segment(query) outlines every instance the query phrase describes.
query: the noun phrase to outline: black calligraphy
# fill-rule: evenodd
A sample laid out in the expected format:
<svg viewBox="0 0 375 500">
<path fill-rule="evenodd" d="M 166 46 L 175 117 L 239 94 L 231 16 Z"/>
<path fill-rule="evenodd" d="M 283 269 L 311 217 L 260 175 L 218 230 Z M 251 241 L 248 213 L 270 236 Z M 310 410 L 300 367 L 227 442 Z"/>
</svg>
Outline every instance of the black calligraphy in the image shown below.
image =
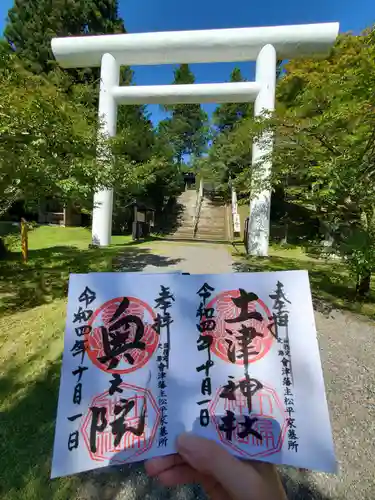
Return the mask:
<svg viewBox="0 0 375 500">
<path fill-rule="evenodd" d="M 162 314 L 158 313 L 156 321 L 154 327 L 159 334 L 160 334 L 161 329 L 165 329 L 167 337 L 168 351 L 168 359 L 166 360 L 167 368 L 169 368 L 169 362 L 170 340 L 170 325 L 172 324 L 173 320 L 169 311 L 168 310 L 172 307 L 172 303 L 175 299 L 169 288 L 161 285 L 161 290 L 158 296 L 155 301 L 155 308 L 160 309 Z"/>
<path fill-rule="evenodd" d="M 159 389 L 158 401 L 160 412 L 160 423 L 158 441 L 158 447 L 166 447 L 168 443 L 168 410 L 167 387 L 167 372 L 169 368 L 169 358 L 171 345 L 170 336 L 170 326 L 173 322 L 170 310 L 175 300 L 174 296 L 168 287 L 161 285 L 159 294 L 155 301 L 155 308 L 160 309 L 161 313 L 158 313 L 154 326 L 160 337 L 158 346 L 157 357 L 158 379 L 158 391 Z M 166 342 L 161 342 L 161 336 L 166 333 Z"/>
<path fill-rule="evenodd" d="M 107 407 L 94 406 L 90 407 L 91 415 L 90 438 L 90 448 L 91 452 L 96 453 L 97 449 L 97 434 L 102 433 L 107 429 L 108 423 L 111 429 L 111 432 L 114 437 L 114 445 L 115 447 L 119 445 L 126 432 L 129 432 L 136 436 L 141 437 L 145 430 L 146 414 L 146 395 L 142 400 L 142 408 L 139 416 L 137 426 L 131 425 L 126 421 L 127 417 L 134 421 L 134 412 L 137 398 L 135 399 L 129 399 L 121 398 L 118 403 L 114 405 L 114 416 L 112 422 L 108 422 L 107 411 Z"/>
<path fill-rule="evenodd" d="M 211 345 L 213 340 L 212 335 L 206 334 L 216 329 L 216 322 L 214 316 L 214 308 L 206 307 L 207 300 L 209 299 L 214 290 L 215 289 L 206 283 L 204 283 L 197 293 L 201 300 L 196 315 L 200 319 L 197 325 L 197 328 L 199 335 L 197 342 L 197 347 L 198 351 L 207 351 L 207 358 L 205 362 L 196 368 L 197 373 L 203 372 L 204 376 L 201 383 L 201 394 L 206 397 L 197 402 L 197 405 L 206 407 L 200 409 L 200 415 L 199 419 L 201 427 L 208 427 L 210 420 L 209 412 L 206 405 L 211 401 L 212 389 L 210 374 L 210 369 L 215 365 L 211 358 Z"/>
<path fill-rule="evenodd" d="M 109 326 L 103 326 L 99 327 L 102 338 L 102 342 L 104 355 L 97 358 L 100 363 L 107 365 L 108 370 L 115 369 L 119 364 L 121 354 L 131 366 L 135 361 L 133 351 L 138 350 L 144 351 L 147 345 L 143 342 L 144 330 L 144 325 L 141 318 L 132 314 L 126 314 L 129 304 L 129 299 L 124 296 L 110 319 Z"/>
<path fill-rule="evenodd" d="M 129 414 L 134 407 L 135 403 L 133 400 L 120 399 L 121 404 L 115 405 L 114 413 L 117 417 L 114 421 L 110 423 L 112 429 L 112 433 L 115 437 L 114 442 L 114 446 L 117 446 L 120 442 L 126 431 L 130 432 L 137 436 L 141 436 L 143 434 L 145 425 L 144 412 L 141 413 L 141 418 L 137 427 L 133 427 L 128 425 L 125 421 L 125 417 Z M 145 403 L 143 400 L 143 410 Z"/>
<path fill-rule="evenodd" d="M 88 370 L 88 367 L 83 365 L 86 349 L 86 342 L 84 338 L 87 335 L 91 333 L 91 325 L 83 325 L 80 323 L 85 323 L 93 316 L 93 310 L 88 308 L 96 300 L 96 293 L 87 286 L 78 297 L 78 302 L 84 305 L 78 305 L 77 312 L 73 313 L 73 323 L 78 325 L 74 327 L 76 339 L 70 351 L 75 360 L 77 356 L 80 362 L 75 370 L 72 371 L 72 375 L 76 378 L 76 383 L 73 390 L 73 396 L 72 400 L 73 404 L 78 406 L 81 405 L 83 385 L 82 380 L 84 372 Z M 71 451 L 79 447 L 79 431 L 77 430 L 71 432 L 68 439 L 68 450 Z M 74 422 L 82 417 L 82 413 L 76 413 L 66 418 L 70 422 Z"/>
<path fill-rule="evenodd" d="M 227 338 L 226 341 L 228 345 L 227 350 L 227 354 L 229 362 L 236 363 L 237 359 L 243 359 L 245 379 L 243 383 L 245 389 L 248 412 L 251 413 L 252 405 L 251 398 L 252 394 L 251 385 L 251 380 L 249 372 L 249 365 L 250 357 L 259 354 L 256 348 L 253 344 L 254 339 L 258 337 L 262 338 L 265 335 L 252 326 L 247 326 L 246 321 L 252 320 L 262 321 L 263 317 L 261 313 L 255 310 L 249 310 L 249 304 L 258 300 L 258 296 L 252 292 L 248 292 L 243 289 L 239 289 L 239 296 L 231 299 L 235 307 L 241 310 L 236 318 L 228 318 L 224 321 L 229 324 L 237 323 L 241 323 L 240 328 L 235 332 L 227 327 L 225 332 L 233 338 Z M 239 347 L 237 352 L 237 345 Z"/>
<path fill-rule="evenodd" d="M 113 396 L 112 395 L 116 392 L 121 393 L 123 392 L 123 389 L 121 387 L 122 379 L 120 375 L 116 373 L 114 374 L 113 375 L 113 379 L 109 380 L 111 385 L 109 389 L 109 395 Z"/>
<path fill-rule="evenodd" d="M 294 413 L 295 413 L 294 406 L 293 377 L 288 329 L 289 323 L 289 313 L 286 304 L 292 304 L 287 298 L 284 291 L 284 286 L 279 280 L 276 285 L 276 290 L 270 296 L 274 301 L 273 309 L 274 313 L 273 317 L 276 325 L 277 339 L 279 344 L 278 355 L 280 359 L 282 382 L 284 389 L 284 400 L 285 410 L 288 415 L 287 421 L 288 427 L 288 450 L 298 451 L 298 436 L 296 432 Z"/>
<path fill-rule="evenodd" d="M 243 421 L 241 422 L 236 421 L 233 411 L 226 410 L 226 415 L 221 418 L 222 423 L 219 427 L 220 430 L 224 432 L 226 439 L 231 441 L 234 431 L 237 430 L 237 436 L 242 439 L 246 438 L 247 436 L 252 435 L 262 442 L 263 437 L 253 426 L 259 420 L 256 418 L 251 418 L 245 414 L 243 417 Z M 263 388 L 263 384 L 258 380 L 253 378 L 241 380 L 237 383 L 233 382 L 233 377 L 229 376 L 227 384 L 223 387 L 219 397 L 233 402 L 237 400 L 239 390 L 241 398 L 242 395 L 247 401 Z"/>
<path fill-rule="evenodd" d="M 273 309 L 274 313 L 273 314 L 274 323 L 276 327 L 276 338 L 278 338 L 279 327 L 284 327 L 286 330 L 286 335 L 288 335 L 289 316 L 289 312 L 287 308 L 286 304 L 291 304 L 284 294 L 284 286 L 279 280 L 276 285 L 276 290 L 268 296 L 274 300 Z"/>
<path fill-rule="evenodd" d="M 90 448 L 93 453 L 96 453 L 97 450 L 96 439 L 97 432 L 104 432 L 107 426 L 107 420 L 106 415 L 107 411 L 105 407 L 91 407 L 90 409 L 92 413 L 91 425 L 90 430 Z"/>
<path fill-rule="evenodd" d="M 223 388 L 219 396 L 221 398 L 234 401 L 237 399 L 237 394 L 238 388 L 242 394 L 246 399 L 250 392 L 250 396 L 254 396 L 257 392 L 263 388 L 263 384 L 256 379 L 252 378 L 239 381 L 236 385 L 234 381 L 233 382 L 233 377 L 229 377 L 228 382 Z"/>
<path fill-rule="evenodd" d="M 234 431 L 237 430 L 237 434 L 238 438 L 243 439 L 251 435 L 262 442 L 263 437 L 257 430 L 253 428 L 254 424 L 259 420 L 256 417 L 252 418 L 245 414 L 242 421 L 237 421 L 234 413 L 230 410 L 226 410 L 226 415 L 221 418 L 222 423 L 218 428 L 225 433 L 225 437 L 227 441 L 232 441 Z"/>
</svg>

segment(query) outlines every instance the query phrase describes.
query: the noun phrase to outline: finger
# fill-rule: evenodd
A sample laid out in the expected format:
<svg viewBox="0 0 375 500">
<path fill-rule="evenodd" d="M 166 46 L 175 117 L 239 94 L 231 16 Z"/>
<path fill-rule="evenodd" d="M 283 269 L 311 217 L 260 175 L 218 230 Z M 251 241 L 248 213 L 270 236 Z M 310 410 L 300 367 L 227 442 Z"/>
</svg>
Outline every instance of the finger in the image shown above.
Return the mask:
<svg viewBox="0 0 375 500">
<path fill-rule="evenodd" d="M 224 447 L 213 441 L 188 433 L 180 435 L 177 441 L 177 449 L 180 454 L 191 467 L 205 474 L 213 476 L 231 496 L 239 500 L 258 500 L 260 497 L 263 500 L 274 500 L 274 494 L 271 488 L 254 467 L 237 459 L 225 450 Z"/>
<path fill-rule="evenodd" d="M 163 485 L 169 487 L 192 483 L 200 482 L 200 478 L 201 474 L 197 471 L 185 463 L 184 465 L 179 465 L 167 470 L 166 470 L 158 475 L 158 478 Z"/>
<path fill-rule="evenodd" d="M 158 457 L 145 461 L 145 468 L 148 475 L 152 477 L 160 474 L 165 471 L 181 464 L 185 463 L 181 456 L 177 454 L 172 454 L 174 455 L 170 455 L 162 457 Z"/>
</svg>

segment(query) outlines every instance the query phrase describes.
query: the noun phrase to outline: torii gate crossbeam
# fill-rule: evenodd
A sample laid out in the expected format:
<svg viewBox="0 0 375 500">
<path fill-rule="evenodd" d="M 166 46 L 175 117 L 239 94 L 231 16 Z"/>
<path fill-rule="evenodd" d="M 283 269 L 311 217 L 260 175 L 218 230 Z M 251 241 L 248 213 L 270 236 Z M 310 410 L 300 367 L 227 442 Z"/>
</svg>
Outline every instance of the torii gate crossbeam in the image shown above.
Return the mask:
<svg viewBox="0 0 375 500">
<path fill-rule="evenodd" d="M 99 106 L 99 116 L 101 120 L 101 134 L 113 137 L 116 133 L 117 110 L 118 104 L 149 104 L 153 103 L 168 104 L 213 102 L 217 103 L 234 102 L 254 102 L 254 115 L 259 116 L 264 112 L 273 112 L 275 105 L 276 68 L 277 60 L 327 53 L 337 37 L 339 26 L 338 22 L 317 24 L 176 32 L 165 32 L 54 38 L 52 42 L 52 50 L 58 62 L 65 68 L 101 66 Z M 150 86 L 119 86 L 120 65 L 144 65 L 246 61 L 256 61 L 256 82 Z M 249 252 L 253 255 L 268 256 L 270 205 L 271 194 L 268 188 L 251 197 L 249 228 Z M 92 227 L 93 243 L 102 246 L 110 245 L 112 228 L 113 190 L 100 190 L 95 194 Z M 255 169 L 263 157 L 272 151 L 272 141 L 267 141 L 267 146 L 254 142 L 252 152 L 252 161 Z M 271 171 L 271 161 L 261 161 L 261 177 L 267 180 Z"/>
</svg>

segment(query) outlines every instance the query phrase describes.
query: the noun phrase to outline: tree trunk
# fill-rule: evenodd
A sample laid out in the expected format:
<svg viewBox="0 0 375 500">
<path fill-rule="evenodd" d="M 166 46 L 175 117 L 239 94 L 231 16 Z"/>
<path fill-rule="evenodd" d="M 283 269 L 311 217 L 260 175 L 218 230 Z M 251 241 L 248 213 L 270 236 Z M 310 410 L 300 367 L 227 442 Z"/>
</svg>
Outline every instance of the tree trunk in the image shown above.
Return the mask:
<svg viewBox="0 0 375 500">
<path fill-rule="evenodd" d="M 7 253 L 7 249 L 4 241 L 3 238 L 0 237 L 0 259 L 5 257 Z"/>
<path fill-rule="evenodd" d="M 357 279 L 356 292 L 357 296 L 361 298 L 364 298 L 369 295 L 370 290 L 371 278 L 371 271 L 365 270 Z"/>
</svg>

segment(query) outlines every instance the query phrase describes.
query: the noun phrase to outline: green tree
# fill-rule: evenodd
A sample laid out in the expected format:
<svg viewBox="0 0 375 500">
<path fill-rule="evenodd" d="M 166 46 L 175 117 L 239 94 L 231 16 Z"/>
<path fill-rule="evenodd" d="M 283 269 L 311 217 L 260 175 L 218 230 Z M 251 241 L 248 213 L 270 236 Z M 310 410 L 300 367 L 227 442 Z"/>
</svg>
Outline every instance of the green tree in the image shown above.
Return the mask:
<svg viewBox="0 0 375 500">
<path fill-rule="evenodd" d="M 206 113 L 204 112 L 199 104 L 184 104 L 182 105 L 165 106 L 165 109 L 171 113 L 171 117 L 160 122 L 159 127 L 159 134 L 165 137 L 170 144 L 174 152 L 174 156 L 178 164 L 182 163 L 184 155 L 192 155 L 199 157 L 205 151 L 209 137 L 208 118 Z M 174 71 L 174 80 L 173 84 L 194 84 L 195 78 L 187 64 L 182 64 Z"/>
<path fill-rule="evenodd" d="M 126 170 L 127 165 L 132 164 L 132 171 L 127 178 L 115 186 L 115 205 L 118 210 L 118 216 L 122 218 L 123 208 L 135 199 L 155 208 L 158 213 L 162 210 L 167 200 L 180 192 L 181 186 L 179 173 L 173 163 L 173 156 L 171 148 L 165 137 L 159 136 L 153 126 L 145 106 L 119 106 L 118 115 L 118 133 L 113 142 L 114 148 L 114 155 L 116 163 L 120 165 L 120 171 Z M 125 71 L 127 77 L 125 83 L 130 84 L 134 76 L 128 67 Z"/>
<path fill-rule="evenodd" d="M 125 173 L 116 170 L 111 162 L 100 164 L 96 160 L 96 144 L 97 128 L 91 115 L 92 111 L 83 105 L 69 101 L 64 93 L 43 77 L 34 75 L 26 70 L 16 56 L 7 52 L 2 44 L 0 48 L 0 92 L 2 97 L 0 104 L 1 121 L 0 130 L 0 214 L 5 213 L 14 201 L 21 199 L 28 203 L 37 205 L 41 200 L 51 197 L 59 199 L 64 203 L 69 200 L 81 204 L 90 203 L 96 186 L 111 186 Z M 126 171 L 132 167 L 128 165 Z"/>
<path fill-rule="evenodd" d="M 140 105 L 126 105 L 118 107 L 117 124 L 117 134 L 118 138 L 116 150 L 118 154 L 122 154 L 127 155 L 130 159 L 136 163 L 148 160 L 152 154 L 155 141 L 155 131 L 153 125 L 147 112 L 146 106 Z M 134 73 L 129 67 L 124 67 L 122 73 L 123 85 L 132 85 Z"/>
<path fill-rule="evenodd" d="M 366 295 L 369 291 L 371 275 L 375 269 L 375 212 L 374 207 L 375 185 L 375 100 L 374 96 L 375 80 L 375 33 L 372 28 L 361 36 L 343 35 L 339 37 L 328 58 L 322 61 L 310 59 L 291 61 L 285 66 L 285 75 L 280 80 L 277 92 L 279 102 L 276 115 L 267 125 L 274 126 L 276 140 L 273 157 L 274 171 L 274 184 L 280 184 L 286 176 L 294 180 L 294 187 L 299 186 L 298 194 L 292 192 L 290 196 L 310 209 L 325 225 L 330 227 L 334 242 L 334 248 L 345 258 L 356 277 L 358 295 Z"/>
<path fill-rule="evenodd" d="M 48 0 L 35 0 L 31 2 L 23 0 L 16 0 L 14 6 L 9 12 L 5 35 L 9 42 L 15 49 L 19 59 L 23 61 L 25 67 L 38 74 L 43 73 L 47 74 L 51 82 L 68 91 L 69 99 L 80 102 L 96 110 L 98 105 L 99 85 L 99 68 L 90 68 L 63 70 L 58 68 L 54 59 L 51 48 L 51 38 L 55 36 L 86 35 L 120 33 L 125 33 L 123 20 L 119 17 L 117 0 L 56 0 L 52 2 Z M 117 128 L 123 144 L 123 153 L 136 163 L 149 157 L 154 140 L 154 131 L 144 106 L 119 106 Z M 128 67 L 122 67 L 121 74 L 121 85 L 132 85 L 133 71 Z M 96 113 L 92 113 L 93 119 L 97 120 Z"/>
<path fill-rule="evenodd" d="M 5 29 L 4 34 L 10 45 L 29 70 L 37 74 L 48 73 L 57 66 L 51 50 L 51 39 L 56 36 L 85 35 L 116 33 L 125 33 L 123 21 L 118 15 L 118 0 L 15 0 L 14 5 L 8 12 L 8 22 Z M 88 81 L 97 78 L 97 71 L 88 68 L 76 72 L 72 71 L 70 75 L 76 73 L 78 81 Z"/>
<path fill-rule="evenodd" d="M 253 116 L 253 104 L 245 103 L 226 103 L 217 107 L 213 114 L 213 122 L 215 129 L 214 138 L 209 151 L 208 157 L 198 161 L 197 169 L 201 171 L 201 174 L 207 182 L 213 182 L 216 186 L 216 191 L 222 195 L 225 199 L 230 199 L 230 185 L 235 186 L 240 193 L 248 188 L 248 173 L 251 166 L 251 155 L 252 147 L 251 140 L 247 131 L 242 128 L 241 125 L 245 119 Z M 247 81 L 243 78 L 239 68 L 235 68 L 230 75 L 230 82 L 240 82 Z"/>
<path fill-rule="evenodd" d="M 213 122 L 219 133 L 230 132 L 239 121 L 253 114 L 253 104 L 245 103 L 226 103 L 217 107 L 213 114 Z M 243 82 L 247 81 L 243 77 L 239 68 L 235 67 L 230 76 L 230 82 Z"/>
<path fill-rule="evenodd" d="M 100 68 L 83 68 L 63 69 L 59 67 L 53 55 L 50 41 L 54 37 L 95 35 L 100 34 L 125 33 L 124 23 L 118 14 L 118 0 L 31 0 L 15 0 L 14 7 L 8 11 L 8 19 L 4 34 L 11 48 L 16 52 L 26 69 L 36 74 L 47 74 L 51 82 L 66 91 L 72 99 L 78 100 L 88 106 L 97 107 L 100 76 Z M 126 82 L 132 73 L 126 68 L 121 74 L 121 80 Z"/>
<path fill-rule="evenodd" d="M 250 128 L 251 119 L 244 119 L 235 126 L 232 131 L 220 134 L 215 139 L 206 158 L 202 158 L 197 167 L 204 179 L 216 185 L 216 190 L 226 199 L 230 199 L 230 185 L 236 188 L 238 195 L 248 197 L 251 183 L 252 171 L 252 138 L 256 134 Z"/>
</svg>

